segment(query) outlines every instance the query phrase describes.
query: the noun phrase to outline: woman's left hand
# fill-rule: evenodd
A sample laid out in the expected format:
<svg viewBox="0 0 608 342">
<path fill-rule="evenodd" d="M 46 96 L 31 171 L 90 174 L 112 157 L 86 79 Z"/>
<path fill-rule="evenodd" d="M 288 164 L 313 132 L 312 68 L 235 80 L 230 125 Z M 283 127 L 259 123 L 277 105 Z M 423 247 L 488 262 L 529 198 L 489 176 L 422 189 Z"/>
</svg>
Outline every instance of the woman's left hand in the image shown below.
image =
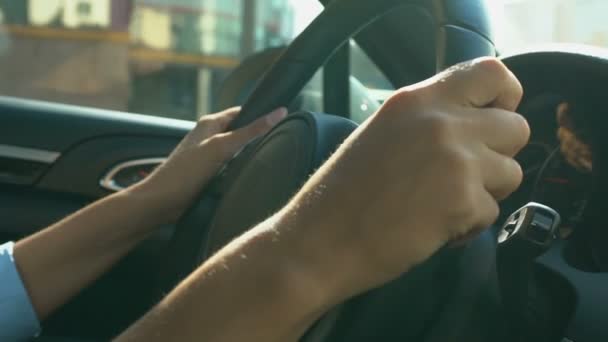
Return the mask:
<svg viewBox="0 0 608 342">
<path fill-rule="evenodd" d="M 203 188 L 228 160 L 253 139 L 266 133 L 286 116 L 288 111 L 284 108 L 280 108 L 264 116 L 247 126 L 233 131 L 226 131 L 233 119 L 237 117 L 240 112 L 240 107 L 228 109 L 219 113 L 206 115 L 201 118 L 196 126 L 181 142 L 169 157 L 167 161 L 157 168 L 152 174 L 139 184 L 126 190 L 133 193 L 149 203 L 150 211 L 160 215 L 159 219 L 167 223 L 175 222 L 183 213 Z"/>
</svg>

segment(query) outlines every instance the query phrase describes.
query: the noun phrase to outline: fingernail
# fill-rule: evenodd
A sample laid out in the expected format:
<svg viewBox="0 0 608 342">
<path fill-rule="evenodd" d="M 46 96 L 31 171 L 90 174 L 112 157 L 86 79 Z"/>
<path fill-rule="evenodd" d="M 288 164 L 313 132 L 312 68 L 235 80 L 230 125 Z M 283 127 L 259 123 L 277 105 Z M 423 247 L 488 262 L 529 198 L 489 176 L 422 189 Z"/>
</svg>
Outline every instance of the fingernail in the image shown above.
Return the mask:
<svg viewBox="0 0 608 342">
<path fill-rule="evenodd" d="M 282 120 L 287 116 L 287 109 L 283 107 L 281 107 L 268 114 L 266 117 L 266 121 L 268 125 L 273 126 L 280 122 Z"/>
</svg>

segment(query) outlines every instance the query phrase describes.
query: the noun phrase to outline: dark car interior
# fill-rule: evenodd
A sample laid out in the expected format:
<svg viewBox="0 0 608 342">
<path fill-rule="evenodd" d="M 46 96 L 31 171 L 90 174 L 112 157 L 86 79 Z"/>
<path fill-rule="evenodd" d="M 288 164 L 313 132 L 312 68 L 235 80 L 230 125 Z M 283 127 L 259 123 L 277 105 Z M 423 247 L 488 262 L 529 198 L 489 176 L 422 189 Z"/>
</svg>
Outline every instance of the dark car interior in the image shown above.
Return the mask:
<svg viewBox="0 0 608 342">
<path fill-rule="evenodd" d="M 465 247 L 441 249 L 436 255 L 396 281 L 352 299 L 327 313 L 308 331 L 301 341 L 608 341 L 608 290 L 608 248 L 608 232 L 602 224 L 607 153 L 604 82 L 608 79 L 608 52 L 601 50 L 563 49 L 500 56 L 521 81 L 526 93 L 519 110 L 530 122 L 532 137 L 518 157 L 525 175 L 521 188 L 501 204 L 501 215 L 496 224 Z M 418 82 L 450 66 L 476 57 L 497 55 L 484 2 L 477 0 L 324 0 L 325 10 L 290 46 L 267 51 L 247 60 L 226 79 L 219 102 L 223 106 L 244 104 L 243 111 L 233 127 L 240 127 L 278 106 L 289 106 L 291 115 L 263 138 L 253 141 L 228 164 L 175 226 L 165 226 L 134 250 L 112 270 L 45 322 L 39 341 L 105 341 L 123 331 L 188 274 L 222 246 L 282 206 L 312 173 L 359 124 L 350 112 L 349 98 L 370 95 L 354 90 L 349 71 L 343 68 L 343 48 L 351 36 L 396 88 Z M 195 126 L 193 122 L 0 96 L 0 241 L 16 240 L 41 229 L 104 196 L 138 182 L 165 159 L 183 136 Z M 325 65 L 323 104 L 313 111 L 302 103 L 315 103 L 314 94 L 304 86 Z"/>
</svg>

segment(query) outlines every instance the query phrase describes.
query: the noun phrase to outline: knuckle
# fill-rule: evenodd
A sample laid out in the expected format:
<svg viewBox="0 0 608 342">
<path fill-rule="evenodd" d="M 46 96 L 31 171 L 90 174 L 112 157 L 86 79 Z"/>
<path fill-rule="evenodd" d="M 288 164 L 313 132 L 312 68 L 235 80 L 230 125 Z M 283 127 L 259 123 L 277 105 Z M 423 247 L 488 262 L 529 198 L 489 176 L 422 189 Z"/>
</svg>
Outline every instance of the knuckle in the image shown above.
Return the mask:
<svg viewBox="0 0 608 342">
<path fill-rule="evenodd" d="M 448 171 L 452 178 L 455 182 L 467 184 L 471 179 L 471 178 L 476 176 L 475 170 L 477 161 L 474 156 L 467 152 L 456 148 L 452 146 L 444 149 L 441 158 L 443 159 L 442 168 Z"/>
<path fill-rule="evenodd" d="M 394 92 L 384 103 L 381 110 L 377 114 L 401 112 L 405 110 L 411 110 L 418 107 L 415 106 L 420 103 L 421 91 L 422 90 L 412 89 L 409 87 L 404 87 Z"/>
<path fill-rule="evenodd" d="M 202 145 L 204 145 L 208 148 L 213 151 L 217 151 L 221 149 L 224 145 L 223 140 L 224 140 L 222 136 L 220 135 L 213 135 L 203 141 Z"/>
<path fill-rule="evenodd" d="M 523 180 L 523 170 L 518 162 L 511 158 L 504 158 L 502 168 L 504 175 L 502 183 L 500 187 L 495 194 L 495 200 L 503 200 L 512 194 L 521 184 Z"/>
<path fill-rule="evenodd" d="M 475 210 L 477 206 L 476 192 L 475 186 L 469 182 L 462 182 L 455 185 L 452 190 L 456 196 L 454 198 L 451 207 L 450 221 L 457 222 L 466 225 L 470 225 L 474 223 L 476 216 Z"/>
<path fill-rule="evenodd" d="M 515 129 L 517 130 L 518 142 L 517 140 L 518 146 L 518 151 L 525 146 L 528 142 L 530 137 L 531 131 L 529 124 L 525 117 L 519 114 L 514 113 L 513 118 L 515 125 Z"/>
<path fill-rule="evenodd" d="M 490 200 L 489 203 L 485 203 L 485 209 L 483 213 L 480 213 L 479 224 L 482 227 L 487 227 L 491 225 L 496 221 L 500 214 L 500 209 L 498 203 L 494 200 Z"/>
<path fill-rule="evenodd" d="M 425 134 L 425 135 L 433 144 L 437 144 L 443 147 L 449 147 L 455 137 L 455 120 L 448 115 L 439 113 L 430 113 L 421 119 L 421 129 Z"/>
<path fill-rule="evenodd" d="M 517 99 L 518 106 L 521 101 L 524 95 L 524 90 L 523 86 L 517 77 L 515 76 L 507 69 L 508 74 L 509 72 L 509 77 L 513 77 L 513 83 L 512 81 L 514 95 Z"/>
<path fill-rule="evenodd" d="M 518 188 L 521 184 L 523 180 L 523 171 L 520 164 L 515 160 L 511 158 L 508 158 L 511 177 L 511 182 L 509 185 L 507 197 L 509 195 Z"/>
<path fill-rule="evenodd" d="M 202 126 L 206 125 L 215 119 L 215 115 L 213 114 L 209 114 L 211 115 L 204 115 L 199 118 L 197 122 L 197 126 Z"/>
<path fill-rule="evenodd" d="M 494 78 L 503 79 L 509 77 L 510 73 L 508 69 L 503 62 L 496 58 L 492 57 L 487 57 L 476 60 L 473 66 L 473 69 L 483 73 L 483 74 Z"/>
<path fill-rule="evenodd" d="M 202 134 L 207 134 L 207 132 L 211 131 L 214 124 L 215 124 L 215 120 L 213 117 L 209 116 L 204 116 L 198 120 L 194 129 L 196 131 L 204 133 Z"/>
<path fill-rule="evenodd" d="M 381 117 L 383 113 L 391 112 L 399 107 L 403 97 L 408 95 L 402 95 L 403 90 L 400 89 L 393 93 L 390 97 L 386 99 L 382 106 L 382 110 L 378 111 L 377 115 Z"/>
</svg>

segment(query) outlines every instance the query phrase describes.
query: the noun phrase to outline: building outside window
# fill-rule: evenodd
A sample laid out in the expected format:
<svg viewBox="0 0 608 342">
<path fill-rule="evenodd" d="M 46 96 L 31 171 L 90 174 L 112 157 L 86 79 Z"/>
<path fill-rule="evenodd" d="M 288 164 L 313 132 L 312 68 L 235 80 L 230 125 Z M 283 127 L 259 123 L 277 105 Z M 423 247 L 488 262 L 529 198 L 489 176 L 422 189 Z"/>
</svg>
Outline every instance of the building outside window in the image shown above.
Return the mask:
<svg viewBox="0 0 608 342">
<path fill-rule="evenodd" d="M 273 46 L 287 44 L 294 36 L 293 0 L 18 0 L 0 0 L 0 19 L 6 34 L 0 34 L 0 94 L 171 117 L 191 120 L 211 109 L 218 86 L 228 73 L 249 53 Z M 256 11 L 250 21 L 245 20 L 243 7 L 255 4 Z M 255 31 L 254 40 L 249 42 L 245 33 Z M 253 51 L 243 52 L 246 44 L 253 46 Z M 315 0 L 297 0 L 311 2 Z"/>
</svg>

